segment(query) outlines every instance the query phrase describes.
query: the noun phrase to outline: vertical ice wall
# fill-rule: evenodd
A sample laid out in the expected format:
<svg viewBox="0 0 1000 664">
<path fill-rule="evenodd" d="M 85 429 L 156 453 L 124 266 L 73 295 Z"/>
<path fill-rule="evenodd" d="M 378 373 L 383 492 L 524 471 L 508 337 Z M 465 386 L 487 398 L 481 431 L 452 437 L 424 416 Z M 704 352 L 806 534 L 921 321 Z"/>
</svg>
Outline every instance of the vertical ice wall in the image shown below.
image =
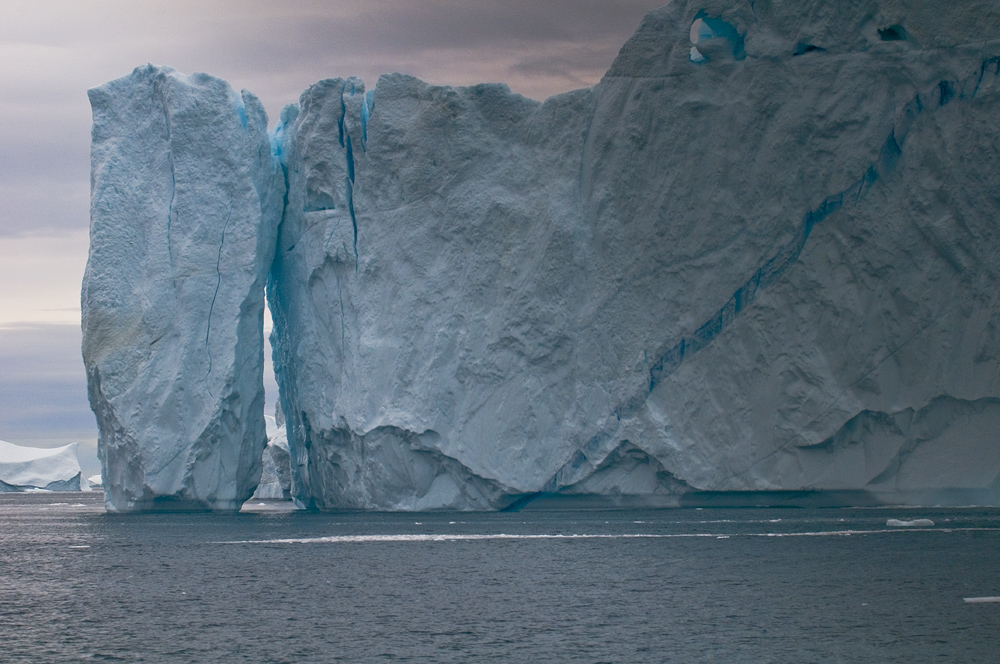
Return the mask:
<svg viewBox="0 0 1000 664">
<path fill-rule="evenodd" d="M 288 420 L 294 494 L 306 505 L 393 509 L 502 507 L 538 494 L 601 495 L 610 500 L 668 504 L 693 491 L 862 490 L 884 500 L 1000 500 L 1000 361 L 995 269 L 1000 250 L 997 190 L 1000 12 L 983 0 L 949 4 L 864 0 L 829 5 L 789 2 L 676 2 L 649 14 L 599 85 L 537 104 L 497 86 L 435 87 L 401 75 L 383 76 L 371 92 L 355 79 L 321 81 L 284 114 L 278 138 L 289 191 L 271 283 L 276 370 Z"/>
<path fill-rule="evenodd" d="M 581 230 L 576 192 L 581 144 L 592 105 L 589 90 L 562 96 L 541 105 L 494 84 L 458 89 L 432 86 L 405 75 L 388 75 L 369 93 L 357 79 L 322 81 L 303 93 L 300 108 L 287 111 L 279 128 L 282 159 L 288 170 L 289 194 L 268 295 L 275 318 L 274 359 L 289 428 L 294 492 L 307 505 L 394 509 L 491 508 L 546 480 L 552 460 L 572 452 L 590 401 L 602 399 L 597 388 L 574 385 L 574 371 L 589 372 L 587 359 L 566 355 L 573 343 L 583 344 L 579 314 L 568 309 L 586 294 L 585 272 L 591 250 Z M 582 401 L 576 405 L 564 399 L 567 390 L 578 392 Z"/>
<path fill-rule="evenodd" d="M 92 151 L 91 248 L 82 290 L 83 348 L 91 405 L 97 416 L 107 507 L 112 510 L 175 509 L 236 510 L 252 493 L 261 473 L 261 453 L 266 443 L 262 385 L 264 281 L 273 256 L 276 226 L 282 203 L 283 179 L 268 140 L 266 113 L 251 93 L 236 94 L 225 81 L 203 74 L 187 76 L 166 67 L 145 66 L 89 92 L 94 116 Z"/>
</svg>

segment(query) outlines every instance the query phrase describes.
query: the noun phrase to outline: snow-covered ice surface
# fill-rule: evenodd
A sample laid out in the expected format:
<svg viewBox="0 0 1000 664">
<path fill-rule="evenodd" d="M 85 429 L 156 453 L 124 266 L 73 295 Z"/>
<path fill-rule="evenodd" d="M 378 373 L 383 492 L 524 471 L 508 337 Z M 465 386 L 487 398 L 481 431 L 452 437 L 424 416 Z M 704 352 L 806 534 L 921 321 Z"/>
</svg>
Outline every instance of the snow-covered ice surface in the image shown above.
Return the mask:
<svg viewBox="0 0 1000 664">
<path fill-rule="evenodd" d="M 266 439 L 263 412 L 263 283 L 273 255 L 275 225 L 283 195 L 283 177 L 270 148 L 265 110 L 251 93 L 236 94 L 225 81 L 203 74 L 185 76 L 169 68 L 146 66 L 89 92 L 94 114 L 92 149 L 91 247 L 82 296 L 84 349 L 91 405 L 97 416 L 107 507 L 112 510 L 165 509 L 237 510 L 257 486 Z"/>
<path fill-rule="evenodd" d="M 87 481 L 82 478 L 77 452 L 78 443 L 71 443 L 65 446 L 47 449 L 22 446 L 0 441 L 0 492 L 15 492 L 34 489 L 43 489 L 51 491 L 90 491 Z"/>
<path fill-rule="evenodd" d="M 355 78 L 320 81 L 284 112 L 274 137 L 288 177 L 288 196 L 269 288 L 277 378 L 288 419 L 294 496 L 305 505 L 386 509 L 501 508 L 539 494 L 600 495 L 615 503 L 670 505 L 697 491 L 859 491 L 877 501 L 996 503 L 1000 470 L 1000 360 L 998 148 L 1000 144 L 1000 7 L 984 1 L 938 4 L 853 0 L 830 12 L 811 2 L 745 3 L 680 0 L 648 15 L 599 85 L 535 103 L 499 85 L 441 88 L 398 73 L 381 77 L 373 90 Z"/>
</svg>

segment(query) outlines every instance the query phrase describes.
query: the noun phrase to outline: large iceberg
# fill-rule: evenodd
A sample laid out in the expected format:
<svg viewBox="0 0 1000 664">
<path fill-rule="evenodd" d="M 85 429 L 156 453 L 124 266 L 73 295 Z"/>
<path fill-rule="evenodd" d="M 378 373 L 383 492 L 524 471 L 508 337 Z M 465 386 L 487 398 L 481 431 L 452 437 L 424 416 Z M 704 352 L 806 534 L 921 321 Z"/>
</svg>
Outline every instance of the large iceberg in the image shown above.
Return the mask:
<svg viewBox="0 0 1000 664">
<path fill-rule="evenodd" d="M 267 135 L 267 118 L 260 103 L 251 93 L 236 94 L 225 81 L 203 74 L 185 76 L 171 69 L 146 66 L 89 92 L 94 116 L 92 148 L 91 246 L 82 292 L 83 348 L 91 405 L 97 417 L 107 507 L 112 510 L 169 509 L 238 510 L 257 485 L 266 438 L 263 411 L 263 284 L 273 256 L 276 217 L 280 214 L 284 183 Z"/>
<path fill-rule="evenodd" d="M 259 363 L 261 280 L 273 252 L 267 291 L 275 326 L 271 339 L 290 456 L 291 494 L 302 505 L 323 509 L 491 509 L 516 507 L 541 497 L 603 504 L 672 505 L 747 492 L 841 492 L 850 502 L 1000 502 L 1000 278 L 1000 199 L 995 195 L 1000 164 L 1000 7 L 988 0 L 944 4 L 873 0 L 827 5 L 786 0 L 758 3 L 678 0 L 649 14 L 598 85 L 538 103 L 493 84 L 452 89 L 390 73 L 369 90 L 358 78 L 321 80 L 281 113 L 267 152 L 258 105 L 244 92 L 245 113 L 222 82 L 148 68 L 95 91 L 93 245 L 84 294 L 85 350 L 112 508 L 154 508 L 158 499 L 232 509 L 254 489 L 264 442 Z M 178 88 L 201 114 L 174 128 L 172 98 L 156 91 Z M 221 212 L 240 200 L 241 243 L 231 242 Z M 168 178 L 177 162 L 197 181 Z"/>
<path fill-rule="evenodd" d="M 277 376 L 288 423 L 295 497 L 308 506 L 382 509 L 500 508 L 541 495 L 597 495 L 618 503 L 669 505 L 700 491 L 861 490 L 881 501 L 997 500 L 1000 471 L 1000 309 L 997 305 L 998 228 L 1000 9 L 986 1 L 937 4 L 858 0 L 832 12 L 813 2 L 737 3 L 677 1 L 648 15 L 598 86 L 534 102 L 497 85 L 440 88 L 400 74 L 383 76 L 372 90 L 355 78 L 320 81 L 284 112 L 275 135 L 288 176 L 288 197 L 269 286 Z"/>
<path fill-rule="evenodd" d="M 34 489 L 43 489 L 53 491 L 90 491 L 87 480 L 82 478 L 77 451 L 78 443 L 72 443 L 60 447 L 47 449 L 21 446 L 0 440 L 0 492 L 18 492 Z"/>
</svg>

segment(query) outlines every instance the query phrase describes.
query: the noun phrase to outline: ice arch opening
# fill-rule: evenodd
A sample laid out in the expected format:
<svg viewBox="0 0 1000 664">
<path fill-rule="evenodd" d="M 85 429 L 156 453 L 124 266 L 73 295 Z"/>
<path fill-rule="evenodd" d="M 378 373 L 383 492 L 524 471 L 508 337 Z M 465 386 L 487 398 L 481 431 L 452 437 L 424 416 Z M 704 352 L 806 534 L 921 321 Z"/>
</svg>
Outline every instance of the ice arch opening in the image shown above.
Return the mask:
<svg viewBox="0 0 1000 664">
<path fill-rule="evenodd" d="M 707 62 L 719 58 L 731 57 L 736 60 L 742 60 L 746 58 L 744 35 L 740 34 L 734 25 L 720 19 L 707 16 L 704 12 L 699 12 L 692 24 L 690 30 L 690 40 L 692 44 L 690 55 L 690 61 L 697 63 Z"/>
<path fill-rule="evenodd" d="M 905 41 L 907 38 L 906 30 L 902 26 L 897 24 L 898 25 L 891 25 L 883 29 L 879 29 L 878 32 L 879 36 L 882 41 Z"/>
</svg>

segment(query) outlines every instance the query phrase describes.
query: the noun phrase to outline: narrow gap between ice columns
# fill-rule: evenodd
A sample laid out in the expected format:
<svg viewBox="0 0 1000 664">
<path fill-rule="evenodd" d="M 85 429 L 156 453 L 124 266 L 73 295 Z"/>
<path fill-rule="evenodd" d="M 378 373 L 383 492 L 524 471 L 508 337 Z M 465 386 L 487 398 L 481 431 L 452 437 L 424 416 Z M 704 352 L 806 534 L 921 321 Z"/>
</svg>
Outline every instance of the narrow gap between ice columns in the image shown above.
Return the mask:
<svg viewBox="0 0 1000 664">
<path fill-rule="evenodd" d="M 265 298 L 265 307 L 263 321 L 264 347 L 264 356 L 263 379 L 265 394 L 264 414 L 273 416 L 278 398 L 278 388 L 274 372 L 272 358 L 272 349 L 270 341 L 270 336 L 273 326 L 272 316 Z"/>
</svg>

